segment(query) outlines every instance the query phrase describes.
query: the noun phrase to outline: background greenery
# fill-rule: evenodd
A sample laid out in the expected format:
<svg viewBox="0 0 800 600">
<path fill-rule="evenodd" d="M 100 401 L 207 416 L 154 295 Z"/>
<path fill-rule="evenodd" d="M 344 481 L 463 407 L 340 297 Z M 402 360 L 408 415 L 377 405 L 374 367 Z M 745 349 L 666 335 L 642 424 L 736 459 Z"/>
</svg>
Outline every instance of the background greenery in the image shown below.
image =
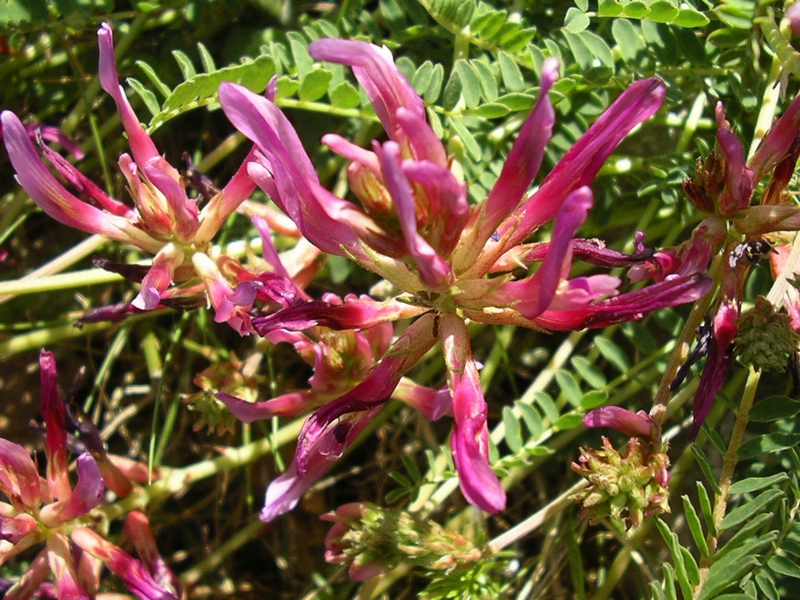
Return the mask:
<svg viewBox="0 0 800 600">
<path fill-rule="evenodd" d="M 235 373 L 262 398 L 305 386 L 311 371 L 289 350 L 217 325 L 207 312 L 150 311 L 120 324 L 72 325 L 87 308 L 133 299 L 134 286 L 91 266 L 91 254 L 128 262 L 140 258 L 130 249 L 96 240 L 52 221 L 17 186 L 5 154 L 0 157 L 0 245 L 9 255 L 0 265 L 0 379 L 3 437 L 32 442 L 28 421 L 38 415 L 36 357 L 42 345 L 56 352 L 63 388 L 85 367 L 72 390 L 101 428 L 111 450 L 157 466 L 187 468 L 220 457 L 220 450 L 267 440 L 257 451 L 194 482 L 149 498 L 147 509 L 162 551 L 195 597 L 401 597 L 634 598 L 789 598 L 798 584 L 800 551 L 797 401 L 789 374 L 763 374 L 757 390 L 746 388 L 747 369 L 735 367 L 695 445 L 685 434 L 697 373 L 671 403 L 672 513 L 627 533 L 611 522 L 588 526 L 565 496 L 580 480 L 569 468 L 580 446 L 598 446 L 600 435 L 579 426 L 586 410 L 607 403 L 648 410 L 689 307 L 659 312 L 638 322 L 592 331 L 558 334 L 484 326 L 471 330 L 489 408 L 495 464 L 509 491 L 508 509 L 493 518 L 474 512 L 459 495 L 447 445 L 449 423 L 431 423 L 400 404 L 389 404 L 366 434 L 292 512 L 265 526 L 257 520 L 265 487 L 290 461 L 297 421 L 215 427 L 224 414 L 193 380 L 212 365 Z M 426 101 L 430 122 L 462 164 L 473 202 L 485 198 L 537 93 L 538 70 L 545 56 L 559 57 L 562 75 L 552 91 L 558 121 L 542 170 L 544 174 L 630 82 L 657 74 L 668 86 L 665 107 L 622 145 L 593 184 L 597 203 L 580 234 L 631 251 L 635 230 L 646 231 L 648 246 L 668 246 L 684 240 L 701 217 L 681 191 L 681 183 L 714 142 L 713 106 L 722 100 L 735 131 L 749 145 L 765 105 L 786 105 L 796 92 L 800 61 L 792 48 L 780 2 L 679 0 L 497 2 L 442 0 L 383 0 L 376 2 L 180 1 L 0 0 L 0 106 L 32 121 L 60 125 L 87 153 L 78 167 L 119 199 L 127 197 L 115 160 L 127 147 L 113 103 L 99 88 L 96 31 L 103 20 L 114 26 L 120 74 L 137 112 L 172 165 L 187 151 L 202 172 L 223 183 L 238 166 L 248 147 L 220 112 L 215 93 L 221 80 L 238 81 L 260 92 L 273 74 L 278 76 L 278 102 L 295 124 L 326 185 L 344 194 L 343 163 L 319 144 L 322 134 L 334 131 L 364 144 L 382 131 L 365 95 L 342 66 L 316 63 L 308 56 L 308 42 L 324 36 L 363 38 L 390 47 L 399 67 Z M 536 514 L 526 534 L 507 546 L 489 545 L 481 563 L 449 573 L 427 573 L 404 566 L 362 585 L 349 581 L 344 568 L 323 562 L 323 541 L 329 525 L 316 517 L 355 499 L 410 510 L 484 544 Z M 344 260 L 330 258 L 309 288 L 309 294 L 365 292 L 377 281 Z M 245 217 L 232 217 L 218 241 L 242 252 L 257 236 Z M 752 392 L 755 402 L 743 446 L 728 449 L 740 398 Z M 439 387 L 446 380 L 437 359 L 414 370 L 418 382 Z M 749 278 L 747 299 L 770 289 L 769 267 L 759 264 Z M 733 487 L 723 494 L 719 480 L 725 461 L 738 454 Z M 20 574 L 25 564 L 5 564 L 3 576 Z"/>
</svg>

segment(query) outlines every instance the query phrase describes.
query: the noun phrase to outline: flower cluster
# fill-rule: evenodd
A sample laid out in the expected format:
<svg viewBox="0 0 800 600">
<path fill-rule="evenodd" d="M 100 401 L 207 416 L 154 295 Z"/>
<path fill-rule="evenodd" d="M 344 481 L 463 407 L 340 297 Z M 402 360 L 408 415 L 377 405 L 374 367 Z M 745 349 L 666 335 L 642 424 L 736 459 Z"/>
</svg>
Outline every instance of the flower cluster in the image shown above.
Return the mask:
<svg viewBox="0 0 800 600">
<path fill-rule="evenodd" d="M 700 273 L 680 273 L 633 292 L 619 293 L 620 279 L 606 274 L 569 278 L 573 257 L 605 267 L 637 265 L 651 255 L 641 245 L 636 255 L 625 255 L 575 236 L 594 200 L 589 185 L 607 157 L 631 129 L 657 111 L 664 97 L 664 85 L 656 78 L 633 83 L 584 134 L 532 194 L 528 192 L 539 169 L 554 123 L 554 111 L 547 94 L 557 77 L 558 64 L 551 58 L 542 65 L 540 95 L 485 203 L 470 205 L 459 165 L 432 131 L 421 99 L 397 69 L 389 50 L 362 42 L 324 38 L 310 44 L 312 57 L 348 65 L 364 88 L 386 132 L 387 141 L 374 141 L 367 150 L 331 133 L 322 142 L 350 162 L 347 172 L 354 201 L 337 197 L 323 187 L 292 125 L 274 102 L 235 84 L 222 83 L 219 93 L 221 106 L 232 123 L 257 145 L 247 173 L 294 222 L 305 238 L 327 253 L 347 257 L 392 283 L 398 294 L 382 303 L 364 297 L 340 303 L 325 301 L 299 302 L 253 321 L 253 328 L 262 336 L 323 326 L 335 330 L 363 330 L 403 318 L 415 318 L 356 385 L 318 410 L 305 422 L 292 467 L 269 487 L 263 518 L 268 520 L 293 507 L 302 492 L 336 460 L 393 393 L 406 372 L 429 350 L 439 344 L 447 367 L 449 403 L 454 420 L 451 447 L 462 491 L 468 502 L 491 513 L 504 509 L 505 494 L 488 461 L 487 407 L 479 381 L 478 364 L 472 354 L 467 322 L 516 324 L 523 327 L 567 330 L 594 327 L 635 319 L 652 310 L 698 299 L 710 289 L 710 280 Z M 550 242 L 528 243 L 528 238 L 549 222 L 554 222 Z M 520 266 L 532 271 L 519 277 Z"/>
<path fill-rule="evenodd" d="M 46 474 L 43 479 L 28 451 L 16 443 L 0 438 L 0 490 L 7 500 L 0 503 L 0 564 L 4 564 L 36 545 L 44 543 L 44 547 L 33 560 L 27 571 L 17 582 L 6 582 L 4 598 L 17 599 L 34 597 L 83 598 L 95 597 L 100 588 L 100 577 L 103 564 L 118 576 L 132 593 L 145 600 L 176 600 L 181 597 L 181 585 L 160 555 L 145 515 L 137 510 L 127 514 L 125 528 L 142 560 L 138 560 L 94 531 L 101 519 L 93 510 L 103 503 L 106 490 L 120 497 L 128 495 L 134 487 L 129 475 L 134 476 L 135 470 L 129 462 L 106 454 L 98 430 L 86 418 L 79 421 L 67 411 L 57 388 L 55 361 L 51 353 L 43 351 L 40 357 L 41 379 L 41 407 L 46 429 L 45 455 L 47 459 Z M 68 457 L 71 446 L 81 448 L 75 461 L 77 481 L 73 487 L 70 481 Z M 70 442 L 66 428 L 68 422 L 78 430 L 79 438 Z"/>
<path fill-rule="evenodd" d="M 757 370 L 783 372 L 788 364 L 788 355 L 797 350 L 800 336 L 792 327 L 790 316 L 785 313 L 776 312 L 774 307 L 766 298 L 758 296 L 752 309 L 742 314 L 737 323 L 737 334 L 734 340 L 739 360 L 746 365 L 751 365 Z"/>
<path fill-rule="evenodd" d="M 348 572 L 352 580 L 364 581 L 388 571 L 401 564 L 413 565 L 428 570 L 449 572 L 479 561 L 483 556 L 481 550 L 457 532 L 444 529 L 434 522 L 401 510 L 382 508 L 370 503 L 351 503 L 338 507 L 335 511 L 322 515 L 322 519 L 334 523 L 325 539 L 325 560 L 330 563 L 349 565 Z"/>
<path fill-rule="evenodd" d="M 582 449 L 578 462 L 572 464 L 573 470 L 589 481 L 589 487 L 574 496 L 582 505 L 581 516 L 595 523 L 608 517 L 624 523 L 627 528 L 638 526 L 645 517 L 669 512 L 667 484 L 669 480 L 667 473 L 669 462 L 665 451 L 654 452 L 638 438 L 631 438 L 623 452 L 618 452 L 607 438 L 603 436 L 603 447 L 599 449 Z"/>
<path fill-rule="evenodd" d="M 607 406 L 589 412 L 583 420 L 586 427 L 611 427 L 631 437 L 622 453 L 618 451 L 606 437 L 602 438 L 603 447 L 599 449 L 582 449 L 578 461 L 572 463 L 573 470 L 587 480 L 589 485 L 573 497 L 582 504 L 581 517 L 588 517 L 592 524 L 608 517 L 624 524 L 626 528 L 637 527 L 645 517 L 669 512 L 668 496 L 668 485 L 670 480 L 669 459 L 654 422 L 643 410 L 636 413 L 614 406 Z"/>
<path fill-rule="evenodd" d="M 141 283 L 141 290 L 129 307 L 138 310 L 150 310 L 161 306 L 184 307 L 205 304 L 207 295 L 216 312 L 216 320 L 228 322 L 243 334 L 249 333 L 249 316 L 242 307 L 229 302 L 239 283 L 231 266 L 214 252 L 211 241 L 230 214 L 249 196 L 255 187 L 246 172 L 247 159 L 223 190 L 210 189 L 206 204 L 201 209 L 199 199 L 189 197 L 182 175 L 160 155 L 153 142 L 137 119 L 119 82 L 115 64 L 112 29 L 105 23 L 98 32 L 100 52 L 99 69 L 101 86 L 113 98 L 129 141 L 131 154 L 120 155 L 119 164 L 133 202 L 133 207 L 111 197 L 44 142 L 51 138 L 64 144 L 63 136 L 58 137 L 46 128 L 25 126 L 10 110 L 2 113 L 2 134 L 8 154 L 19 181 L 37 205 L 53 218 L 71 227 L 131 244 L 153 256 L 151 265 L 145 268 L 102 261 L 102 266 Z M 43 161 L 42 156 L 52 165 L 57 173 L 78 195 L 71 192 L 53 175 Z M 101 311 L 101 317 L 119 313 L 124 311 Z"/>
<path fill-rule="evenodd" d="M 398 70 L 388 49 L 357 41 L 323 38 L 310 44 L 311 57 L 350 66 L 370 100 L 387 136 L 364 149 L 332 133 L 321 141 L 349 162 L 347 173 L 352 199 L 338 197 L 323 187 L 292 125 L 276 104 L 274 80 L 263 97 L 233 83 L 222 83 L 218 94 L 225 115 L 255 146 L 226 187 L 195 185 L 207 196 L 205 205 L 187 195 L 184 179 L 160 154 L 135 116 L 117 78 L 110 27 L 103 25 L 99 31 L 101 84 L 116 104 L 132 150 L 119 161 L 135 206 L 131 207 L 107 196 L 39 138 L 37 151 L 28 129 L 10 111 L 2 114 L 4 141 L 21 184 L 44 211 L 65 224 L 136 246 L 154 256 L 150 267 L 103 264 L 141 282 L 141 290 L 131 306 L 139 311 L 164 306 L 186 307 L 199 299 L 212 304 L 217 322 L 227 322 L 241 334 L 256 333 L 273 343 L 289 342 L 314 369 L 309 390 L 289 392 L 271 400 L 253 403 L 223 392 L 217 396 L 243 421 L 314 411 L 300 433 L 295 457 L 289 469 L 270 486 L 262 518 L 268 520 L 292 508 L 306 489 L 329 468 L 391 397 L 408 402 L 432 419 L 451 413 L 454 421 L 451 448 L 463 495 L 474 506 L 493 513 L 505 508 L 505 493 L 490 464 L 486 402 L 480 385 L 479 366 L 472 353 L 467 323 L 508 324 L 544 330 L 573 330 L 633 320 L 653 310 L 697 300 L 710 290 L 711 282 L 700 266 L 655 273 L 658 256 L 644 248 L 637 233 L 637 252 L 631 256 L 606 248 L 604 243 L 575 237 L 593 203 L 592 181 L 611 152 L 630 131 L 661 108 L 666 87 L 655 77 L 629 85 L 532 191 L 556 117 L 548 93 L 558 77 L 558 61 L 549 58 L 542 63 L 540 94 L 485 202 L 470 203 L 461 168 L 428 123 L 424 102 Z M 253 220 L 263 240 L 265 269 L 258 273 L 215 251 L 210 242 L 225 220 L 258 185 L 315 251 L 346 257 L 386 280 L 397 293 L 385 300 L 327 294 L 317 301 L 304 293 L 300 276 L 313 260 L 314 252 L 288 270 L 275 249 L 265 220 Z M 436 345 L 444 355 L 448 387 L 438 390 L 416 385 L 405 374 Z M 605 273 L 570 277 L 575 259 L 605 268 L 634 266 L 638 280 L 654 274 L 656 281 L 632 292 L 620 292 L 621 279 Z M 45 166 L 39 151 L 80 197 L 71 194 Z M 531 242 L 532 235 L 547 225 L 552 228 L 549 241 Z M 395 338 L 393 322 L 411 319 Z"/>
<path fill-rule="evenodd" d="M 699 331 L 699 342 L 673 383 L 673 389 L 680 385 L 691 366 L 703 356 L 707 357 L 695 399 L 693 437 L 697 434 L 711 407 L 714 397 L 723 384 L 735 354 L 734 344 L 740 325 L 745 283 L 752 266 L 769 254 L 774 275 L 782 277 L 787 261 L 788 246 L 772 247 L 785 242 L 780 232 L 800 230 L 800 209 L 785 191 L 794 171 L 800 149 L 796 141 L 800 135 L 800 96 L 797 96 L 767 133 L 750 159 L 746 161 L 743 145 L 732 131 L 721 103 L 716 106 L 717 135 L 715 148 L 704 160 L 698 160 L 695 176 L 684 181 L 684 189 L 696 207 L 708 215 L 694 230 L 690 240 L 678 246 L 657 252 L 652 258 L 630 270 L 634 278 L 652 276 L 656 279 L 709 269 L 716 270 L 714 297 L 710 314 Z M 789 285 L 783 297 L 773 301 L 792 310 L 797 303 L 797 291 Z M 761 193 L 757 205 L 752 202 L 760 188 Z"/>
</svg>

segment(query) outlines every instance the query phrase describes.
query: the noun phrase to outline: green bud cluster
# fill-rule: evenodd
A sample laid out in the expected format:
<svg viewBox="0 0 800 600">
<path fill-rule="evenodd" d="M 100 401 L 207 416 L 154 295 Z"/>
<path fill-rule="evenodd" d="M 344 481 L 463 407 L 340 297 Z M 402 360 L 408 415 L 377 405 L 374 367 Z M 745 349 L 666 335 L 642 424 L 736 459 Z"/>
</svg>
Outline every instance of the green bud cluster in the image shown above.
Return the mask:
<svg viewBox="0 0 800 600">
<path fill-rule="evenodd" d="M 645 517 L 670 512 L 668 501 L 669 460 L 664 447 L 654 449 L 652 443 L 635 438 L 630 439 L 624 454 L 616 450 L 605 436 L 602 449 L 582 449 L 578 462 L 572 464 L 572 468 L 589 482 L 589 486 L 572 497 L 582 505 L 581 516 L 590 520 L 593 524 L 608 517 L 620 522 L 628 529 L 638 526 Z"/>
<path fill-rule="evenodd" d="M 259 385 L 264 383 L 265 378 L 254 373 L 253 366 L 231 354 L 230 360 L 214 363 L 194 377 L 193 382 L 201 390 L 192 394 L 183 395 L 183 400 L 188 409 L 195 412 L 197 419 L 193 430 L 198 431 L 205 427 L 208 432 L 220 436 L 236 430 L 239 422 L 223 402 L 216 398 L 216 393 L 220 391 L 255 402 L 258 397 Z"/>
<path fill-rule="evenodd" d="M 383 508 L 371 503 L 357 503 L 342 506 L 334 512 L 326 514 L 323 518 L 335 523 L 326 539 L 326 559 L 330 562 L 351 564 L 350 574 L 363 570 L 378 572 L 389 570 L 401 564 L 405 564 L 430 570 L 450 572 L 469 566 L 481 560 L 482 554 L 481 550 L 459 533 L 444 528 L 431 520 L 423 519 L 412 513 L 396 509 Z"/>
<path fill-rule="evenodd" d="M 738 321 L 738 330 L 735 342 L 738 359 L 744 364 L 752 367 L 757 370 L 783 372 L 786 367 L 789 353 L 796 350 L 800 336 L 791 328 L 789 314 L 775 312 L 773 305 L 765 297 L 757 297 L 753 308 L 742 315 Z"/>
</svg>

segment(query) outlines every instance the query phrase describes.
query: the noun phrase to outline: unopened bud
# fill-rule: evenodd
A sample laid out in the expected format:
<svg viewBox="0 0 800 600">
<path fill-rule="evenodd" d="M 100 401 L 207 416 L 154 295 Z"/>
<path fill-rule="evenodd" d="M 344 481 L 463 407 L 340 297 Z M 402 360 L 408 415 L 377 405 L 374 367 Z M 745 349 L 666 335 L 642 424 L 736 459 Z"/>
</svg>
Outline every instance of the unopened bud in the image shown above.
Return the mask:
<svg viewBox="0 0 800 600">
<path fill-rule="evenodd" d="M 757 297 L 753 308 L 742 315 L 738 321 L 738 332 L 734 341 L 736 345 L 739 360 L 746 365 L 752 365 L 754 369 L 759 370 L 783 372 L 786 366 L 789 354 L 797 349 L 797 345 L 800 337 L 791 327 L 791 321 L 788 314 L 775 312 L 773 305 L 765 297 Z"/>
<path fill-rule="evenodd" d="M 630 438 L 625 454 L 617 451 L 604 436 L 602 449 L 582 449 L 578 462 L 572 464 L 572 468 L 590 483 L 586 488 L 572 497 L 582 505 L 581 517 L 588 517 L 593 524 L 607 517 L 620 521 L 628 528 L 638 526 L 644 517 L 669 512 L 667 485 L 669 481 L 669 460 L 663 447 L 655 449 L 652 443 L 636 438 Z"/>
</svg>

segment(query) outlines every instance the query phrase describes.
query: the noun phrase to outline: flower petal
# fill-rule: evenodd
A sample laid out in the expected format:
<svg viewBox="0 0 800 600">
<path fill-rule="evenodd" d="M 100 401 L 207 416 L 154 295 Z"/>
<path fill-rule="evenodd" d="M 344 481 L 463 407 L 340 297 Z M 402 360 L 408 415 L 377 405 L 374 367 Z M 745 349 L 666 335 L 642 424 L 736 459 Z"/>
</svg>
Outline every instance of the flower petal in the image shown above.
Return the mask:
<svg viewBox="0 0 800 600">
<path fill-rule="evenodd" d="M 159 250 L 154 258 L 151 266 L 141 283 L 141 290 L 131 303 L 132 306 L 140 310 L 151 310 L 160 305 L 162 294 L 172 285 L 175 268 L 183 263 L 184 254 L 181 248 L 170 242 Z"/>
<path fill-rule="evenodd" d="M 412 323 L 387 351 L 381 360 L 358 385 L 334 401 L 330 402 L 307 419 L 298 437 L 298 445 L 295 457 L 297 472 L 302 478 L 310 467 L 313 453 L 324 451 L 331 461 L 337 459 L 356 436 L 352 431 L 360 421 L 351 424 L 347 419 L 353 419 L 360 413 L 381 407 L 391 397 L 401 378 L 436 342 L 433 336 L 434 316 L 427 313 Z"/>
<path fill-rule="evenodd" d="M 40 379 L 41 389 L 40 394 L 41 412 L 45 420 L 46 432 L 47 477 L 50 493 L 57 499 L 66 499 L 72 494 L 68 472 L 66 420 L 64 403 L 57 389 L 57 377 L 55 359 L 51 352 L 41 350 L 39 359 L 40 367 Z"/>
<path fill-rule="evenodd" d="M 800 95 L 797 95 L 783 114 L 773 125 L 761 141 L 755 153 L 748 162 L 749 167 L 755 172 L 755 180 L 759 181 L 777 165 L 785 156 L 791 152 L 792 147 L 800 133 Z"/>
<path fill-rule="evenodd" d="M 371 220 L 353 204 L 337 197 L 321 187 L 313 166 L 294 129 L 278 107 L 268 100 L 236 84 L 224 82 L 219 89 L 219 98 L 224 112 L 233 125 L 256 144 L 268 160 L 269 168 L 257 162 L 249 163 L 248 173 L 295 223 L 306 238 L 323 251 L 340 255 L 345 254 L 343 247 L 358 258 L 365 256 L 353 227 L 365 228 L 365 223 Z"/>
<path fill-rule="evenodd" d="M 660 108 L 666 93 L 665 85 L 656 77 L 632 83 L 569 150 L 545 179 L 539 189 L 516 210 L 514 215 L 506 220 L 507 227 L 515 227 L 514 232 L 507 241 L 504 249 L 508 249 L 522 241 L 542 225 L 553 218 L 568 195 L 574 190 L 590 183 L 608 157 L 627 134 L 637 125 L 651 116 Z M 516 218 L 520 218 L 519 224 L 515 226 Z M 502 238 L 504 226 L 500 232 Z"/>
<path fill-rule="evenodd" d="M 423 101 L 396 67 L 391 52 L 385 47 L 380 47 L 361 41 L 328 38 L 312 42 L 309 46 L 309 52 L 315 59 L 350 65 L 358 81 L 364 88 L 380 120 L 389 136 L 393 137 L 399 126 L 396 115 L 399 108 L 404 108 L 413 112 L 421 118 L 425 119 L 425 110 Z"/>
<path fill-rule="evenodd" d="M 59 600 L 85 600 L 91 597 L 79 582 L 79 577 L 67 539 L 60 533 L 47 537 L 47 550 L 48 562 L 55 584 Z"/>
<path fill-rule="evenodd" d="M 445 291 L 452 283 L 454 278 L 449 263 L 418 233 L 415 202 L 409 181 L 400 164 L 400 149 L 397 143 L 390 141 L 382 145 L 374 144 L 374 150 L 380 161 L 386 186 L 394 200 L 396 212 L 402 229 L 408 251 L 414 258 L 422 280 L 431 288 L 438 291 Z"/>
<path fill-rule="evenodd" d="M 270 315 L 253 319 L 253 325 L 257 333 L 263 337 L 278 329 L 286 329 L 292 331 L 301 331 L 316 326 L 322 326 L 337 330 L 356 329 L 366 329 L 381 323 L 415 316 L 427 309 L 400 302 L 393 299 L 382 302 L 377 302 L 367 297 L 357 298 L 349 295 L 341 305 L 323 301 L 311 301 L 295 304 Z"/>
<path fill-rule="evenodd" d="M 43 507 L 40 513 L 40 522 L 46 526 L 51 528 L 82 516 L 103 502 L 104 482 L 95 459 L 89 453 L 83 453 L 77 459 L 78 482 L 69 497 Z"/>
<path fill-rule="evenodd" d="M 196 244 L 201 247 L 210 242 L 230 215 L 252 194 L 257 184 L 248 176 L 248 165 L 253 160 L 255 153 L 255 146 L 248 154 L 227 185 L 204 206 L 199 215 L 200 225 L 194 237 Z"/>
<path fill-rule="evenodd" d="M 12 504 L 16 505 L 20 502 L 28 509 L 37 509 L 41 501 L 41 493 L 42 487 L 36 466 L 30 456 L 29 452 L 22 446 L 0 437 L 0 489 Z"/>
<path fill-rule="evenodd" d="M 557 216 L 548 252 L 539 268 L 533 276 L 520 280 L 511 281 L 503 284 L 495 291 L 487 294 L 479 302 L 485 306 L 512 307 L 526 318 L 531 319 L 541 314 L 552 302 L 561 283 L 568 275 L 571 264 L 573 236 L 578 227 L 585 222 L 593 202 L 593 196 L 589 187 L 582 187 L 572 192 L 565 201 Z"/>
<path fill-rule="evenodd" d="M 146 165 L 149 160 L 161 157 L 153 142 L 136 117 L 119 82 L 114 54 L 113 36 L 112 29 L 107 23 L 103 23 L 97 33 L 99 48 L 99 73 L 101 85 L 106 92 L 111 95 L 116 104 L 124 128 L 128 136 L 130 146 L 135 161 L 141 165 Z"/>
<path fill-rule="evenodd" d="M 406 378 L 402 378 L 391 397 L 402 401 L 420 411 L 429 421 L 434 421 L 445 415 L 452 415 L 452 398 L 448 388 L 435 389 L 420 385 Z"/>
<path fill-rule="evenodd" d="M 539 95 L 535 106 L 520 132 L 504 165 L 500 175 L 485 201 L 474 214 L 469 226 L 470 230 L 464 239 L 470 243 L 459 249 L 455 264 L 457 269 L 468 267 L 475 259 L 482 246 L 487 243 L 503 219 L 518 207 L 525 193 L 531 185 L 541 165 L 546 145 L 550 138 L 555 120 L 555 115 L 548 93 L 558 76 L 558 61 L 550 57 L 542 65 Z"/>
<path fill-rule="evenodd" d="M 79 547 L 100 560 L 113 572 L 120 578 L 128 589 L 142 600 L 179 600 L 179 596 L 157 582 L 149 572 L 143 563 L 86 527 L 81 527 L 74 530 L 70 536 L 72 541 Z"/>
<path fill-rule="evenodd" d="M 266 401 L 254 402 L 243 400 L 223 392 L 216 393 L 216 397 L 223 402 L 238 420 L 247 423 L 279 416 L 296 416 L 319 406 L 319 402 L 314 402 L 312 391 L 299 391 L 286 393 Z"/>
<path fill-rule="evenodd" d="M 630 437 L 638 437 L 646 439 L 655 438 L 655 423 L 645 411 L 634 412 L 617 406 L 604 406 L 590 411 L 583 419 L 583 426 L 591 428 L 611 427 Z"/>
<path fill-rule="evenodd" d="M 733 361 L 733 354 L 731 345 L 737 333 L 737 320 L 740 312 L 736 305 L 728 301 L 723 301 L 714 318 L 712 335 L 708 345 L 708 354 L 695 397 L 693 408 L 693 426 L 690 436 L 692 440 L 696 437 L 712 406 L 714 398 L 724 383 L 729 369 Z"/>
<path fill-rule="evenodd" d="M 489 444 L 487 422 L 487 408 L 481 387 L 476 363 L 472 357 L 468 332 L 462 318 L 453 314 L 445 314 L 441 316 L 440 335 L 448 373 L 448 381 L 451 393 L 454 424 L 451 446 L 455 466 L 459 476 L 460 488 L 466 499 L 475 506 L 490 513 L 497 513 L 505 508 L 506 498 L 505 493 L 489 462 Z"/>
<path fill-rule="evenodd" d="M 125 525 L 125 529 L 133 542 L 138 555 L 144 563 L 148 571 L 157 583 L 172 592 L 177 597 L 181 597 L 181 586 L 178 578 L 169 567 L 159 551 L 147 518 L 142 512 L 134 510 L 127 514 Z"/>
<path fill-rule="evenodd" d="M 725 120 L 724 109 L 721 102 L 716 105 L 716 120 L 718 125 L 717 138 L 718 145 L 725 156 L 726 167 L 724 187 L 718 199 L 718 208 L 722 215 L 733 215 L 749 206 L 755 181 L 753 170 L 746 166 L 744 149 L 739 139 L 730 129 L 729 123 Z"/>
<path fill-rule="evenodd" d="M 85 232 L 101 234 L 118 241 L 130 242 L 144 249 L 155 253 L 161 244 L 134 226 L 127 219 L 107 213 L 82 201 L 67 191 L 56 179 L 45 166 L 17 116 L 6 110 L 2 115 L 4 141 L 12 164 L 17 174 L 18 181 L 40 208 L 51 217 L 66 225 Z"/>
<path fill-rule="evenodd" d="M 589 304 L 581 308 L 570 308 L 563 310 L 547 310 L 531 321 L 533 325 L 552 330 L 574 330 L 588 327 L 595 328 L 638 319 L 648 312 L 684 303 L 693 302 L 707 294 L 713 287 L 712 279 L 703 274 L 697 273 L 684 276 L 671 276 L 664 280 L 641 289 Z"/>
</svg>

